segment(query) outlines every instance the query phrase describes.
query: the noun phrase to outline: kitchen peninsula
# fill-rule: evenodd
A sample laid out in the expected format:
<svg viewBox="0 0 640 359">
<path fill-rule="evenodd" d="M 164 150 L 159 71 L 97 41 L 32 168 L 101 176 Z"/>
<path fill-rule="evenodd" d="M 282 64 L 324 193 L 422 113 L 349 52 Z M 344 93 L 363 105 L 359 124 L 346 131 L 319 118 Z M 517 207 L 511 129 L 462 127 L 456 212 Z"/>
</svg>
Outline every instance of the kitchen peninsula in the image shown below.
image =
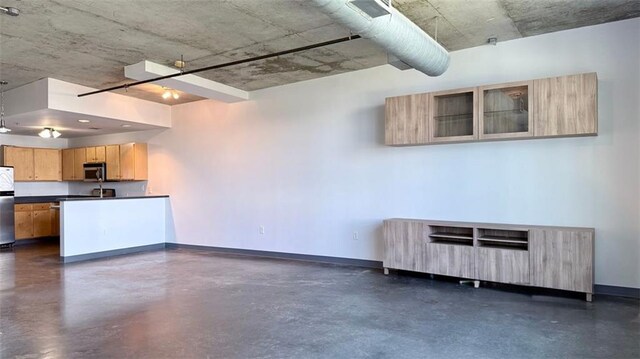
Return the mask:
<svg viewBox="0 0 640 359">
<path fill-rule="evenodd" d="M 65 263 L 129 253 L 158 248 L 164 248 L 167 237 L 167 231 L 169 207 L 169 195 L 158 195 L 154 196 L 99 198 L 91 197 L 71 198 L 60 198 L 60 258 Z"/>
</svg>

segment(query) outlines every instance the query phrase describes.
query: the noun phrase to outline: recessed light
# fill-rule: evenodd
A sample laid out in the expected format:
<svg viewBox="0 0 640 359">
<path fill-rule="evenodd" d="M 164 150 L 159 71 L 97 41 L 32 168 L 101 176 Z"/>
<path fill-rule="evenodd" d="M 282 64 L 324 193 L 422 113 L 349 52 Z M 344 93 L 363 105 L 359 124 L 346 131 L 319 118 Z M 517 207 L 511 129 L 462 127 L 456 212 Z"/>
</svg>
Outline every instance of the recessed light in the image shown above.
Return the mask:
<svg viewBox="0 0 640 359">
<path fill-rule="evenodd" d="M 86 119 L 85 119 L 82 119 L 78 120 L 78 122 L 83 123 L 88 123 L 91 121 Z"/>
<path fill-rule="evenodd" d="M 122 127 L 127 128 L 132 126 L 128 124 L 124 124 L 120 126 Z"/>
</svg>

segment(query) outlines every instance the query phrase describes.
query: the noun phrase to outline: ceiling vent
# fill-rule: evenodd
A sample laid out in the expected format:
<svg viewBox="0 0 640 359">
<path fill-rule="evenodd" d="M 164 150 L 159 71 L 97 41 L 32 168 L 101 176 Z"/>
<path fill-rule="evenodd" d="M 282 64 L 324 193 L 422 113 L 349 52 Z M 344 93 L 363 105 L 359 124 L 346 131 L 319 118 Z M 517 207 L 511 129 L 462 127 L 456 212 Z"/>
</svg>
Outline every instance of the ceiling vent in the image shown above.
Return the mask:
<svg viewBox="0 0 640 359">
<path fill-rule="evenodd" d="M 449 55 L 447 51 L 420 28 L 395 9 L 388 6 L 380 0 L 312 0 L 314 4 L 330 17 L 348 28 L 355 33 L 374 42 L 404 63 L 430 76 L 439 76 L 445 72 L 449 64 Z"/>
</svg>

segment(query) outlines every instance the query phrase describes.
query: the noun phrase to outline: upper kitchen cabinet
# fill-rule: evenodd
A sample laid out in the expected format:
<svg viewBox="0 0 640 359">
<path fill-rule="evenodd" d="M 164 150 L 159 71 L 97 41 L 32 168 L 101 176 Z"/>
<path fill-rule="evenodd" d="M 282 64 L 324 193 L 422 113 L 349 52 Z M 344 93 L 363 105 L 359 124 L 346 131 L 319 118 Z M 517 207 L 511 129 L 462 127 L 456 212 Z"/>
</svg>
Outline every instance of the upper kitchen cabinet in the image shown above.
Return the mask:
<svg viewBox="0 0 640 359">
<path fill-rule="evenodd" d="M 97 146 L 95 147 L 88 147 L 85 149 L 86 153 L 86 162 L 89 163 L 97 163 L 106 162 L 106 146 Z"/>
<path fill-rule="evenodd" d="M 120 162 L 120 145 L 106 145 L 105 148 L 105 159 L 107 170 L 107 180 L 112 181 L 116 181 L 121 179 Z"/>
<path fill-rule="evenodd" d="M 75 148 L 73 149 L 66 149 L 62 150 L 62 179 L 65 181 L 80 181 L 84 180 L 84 164 L 87 160 L 86 152 L 85 148 Z"/>
<path fill-rule="evenodd" d="M 590 135 L 597 135 L 597 73 L 588 73 L 584 74 L 534 80 L 533 110 L 535 129 L 534 133 L 536 137 L 565 136 Z"/>
<path fill-rule="evenodd" d="M 385 145 L 412 145 L 427 144 L 429 141 L 429 114 L 428 110 L 429 102 L 429 94 L 418 94 L 387 98 L 385 102 Z"/>
<path fill-rule="evenodd" d="M 8 146 L 3 146 L 3 166 L 10 166 L 14 167 L 14 179 L 16 182 L 23 181 L 34 181 L 34 149 L 31 148 Z"/>
<path fill-rule="evenodd" d="M 486 86 L 479 87 L 479 105 L 478 109 L 479 119 L 479 135 L 480 139 L 492 139 L 522 137 L 533 137 L 533 117 L 529 108 L 530 105 L 533 101 L 533 81 L 520 82 L 505 84 Z"/>
<path fill-rule="evenodd" d="M 477 139 L 477 125 L 478 121 L 477 110 L 477 89 L 473 88 L 455 90 L 438 92 L 431 95 L 430 112 L 430 142 L 452 142 L 469 141 Z"/>
<path fill-rule="evenodd" d="M 121 180 L 148 180 L 148 157 L 147 144 L 139 143 L 129 143 L 120 145 L 120 164 Z"/>
<path fill-rule="evenodd" d="M 61 156 L 61 151 L 58 149 L 32 148 L 8 146 L 3 146 L 3 166 L 14 166 L 14 180 L 18 182 L 31 181 L 62 181 Z"/>
<path fill-rule="evenodd" d="M 35 181 L 62 181 L 62 165 L 61 150 L 57 149 L 36 148 L 33 149 L 34 167 L 34 177 Z"/>
</svg>

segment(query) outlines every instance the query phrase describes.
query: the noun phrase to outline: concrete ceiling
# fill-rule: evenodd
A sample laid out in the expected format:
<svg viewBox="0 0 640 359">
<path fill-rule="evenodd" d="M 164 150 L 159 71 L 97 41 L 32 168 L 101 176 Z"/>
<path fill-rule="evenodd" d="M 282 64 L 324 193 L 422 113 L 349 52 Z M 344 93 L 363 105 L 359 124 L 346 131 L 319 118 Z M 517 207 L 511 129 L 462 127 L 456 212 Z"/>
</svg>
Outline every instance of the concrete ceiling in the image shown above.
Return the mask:
<svg viewBox="0 0 640 359">
<path fill-rule="evenodd" d="M 124 83 L 123 67 L 144 60 L 170 65 L 183 54 L 189 69 L 265 54 L 345 36 L 350 33 L 304 0 L 194 0 L 190 1 L 166 0 L 48 0 L 0 0 L 0 5 L 20 8 L 20 17 L 0 16 L 0 78 L 9 82 L 8 90 L 47 76 L 91 87 L 102 88 Z M 394 0 L 393 5 L 433 37 L 438 16 L 438 41 L 451 51 L 483 45 L 488 37 L 495 36 L 502 41 L 640 16 L 640 0 Z M 249 91 L 386 64 L 386 53 L 368 40 L 363 39 L 306 52 L 199 74 L 206 78 Z M 127 95 L 164 103 L 155 85 L 128 89 Z M 184 94 L 175 103 L 189 102 L 200 98 Z"/>
</svg>

